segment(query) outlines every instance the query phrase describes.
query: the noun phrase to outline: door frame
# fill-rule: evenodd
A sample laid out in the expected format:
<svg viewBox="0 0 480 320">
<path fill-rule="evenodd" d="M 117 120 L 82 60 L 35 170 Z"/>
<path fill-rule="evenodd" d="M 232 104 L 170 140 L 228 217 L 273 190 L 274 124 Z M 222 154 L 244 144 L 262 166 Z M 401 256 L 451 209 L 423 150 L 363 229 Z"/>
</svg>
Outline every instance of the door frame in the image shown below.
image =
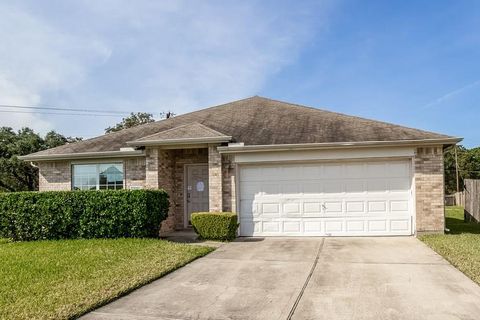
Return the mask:
<svg viewBox="0 0 480 320">
<path fill-rule="evenodd" d="M 184 228 L 188 228 L 192 226 L 188 224 L 188 208 L 187 197 L 188 173 L 188 169 L 189 167 L 198 166 L 206 166 L 208 169 L 208 163 L 193 163 L 189 164 L 184 164 L 183 185 L 183 205 L 184 209 L 183 218 L 183 222 Z M 208 186 L 209 188 L 209 183 Z"/>
</svg>

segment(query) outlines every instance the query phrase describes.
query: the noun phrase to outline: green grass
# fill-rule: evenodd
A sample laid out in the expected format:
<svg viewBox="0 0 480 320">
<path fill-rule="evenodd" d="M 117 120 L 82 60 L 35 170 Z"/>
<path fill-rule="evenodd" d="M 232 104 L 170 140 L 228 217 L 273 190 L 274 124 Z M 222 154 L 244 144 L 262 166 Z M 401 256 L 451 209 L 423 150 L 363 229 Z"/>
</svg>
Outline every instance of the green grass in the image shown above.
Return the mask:
<svg viewBox="0 0 480 320">
<path fill-rule="evenodd" d="M 0 239 L 0 319 L 66 319 L 73 318 L 85 313 L 186 264 L 196 258 L 205 255 L 214 249 L 211 248 L 173 243 L 157 239 L 75 240 L 22 242 L 10 242 Z"/>
<path fill-rule="evenodd" d="M 453 265 L 477 283 L 480 284 L 480 223 L 469 223 L 464 222 L 463 211 L 463 207 L 446 207 L 446 226 L 449 230 L 445 235 L 426 235 L 419 238 Z"/>
</svg>

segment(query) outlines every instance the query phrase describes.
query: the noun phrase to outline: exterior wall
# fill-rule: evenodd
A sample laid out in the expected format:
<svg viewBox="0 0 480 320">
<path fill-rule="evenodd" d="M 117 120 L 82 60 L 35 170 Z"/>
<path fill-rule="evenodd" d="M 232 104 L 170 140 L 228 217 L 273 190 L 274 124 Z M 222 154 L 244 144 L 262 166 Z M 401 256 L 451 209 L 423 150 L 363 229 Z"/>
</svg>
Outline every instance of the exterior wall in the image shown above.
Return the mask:
<svg viewBox="0 0 480 320">
<path fill-rule="evenodd" d="M 145 183 L 145 187 L 151 189 L 159 189 L 159 149 L 157 148 L 146 148 L 146 166 Z"/>
<path fill-rule="evenodd" d="M 53 161 L 49 162 L 38 162 L 39 172 L 39 191 L 54 191 L 71 190 L 71 167 L 69 161 Z"/>
<path fill-rule="evenodd" d="M 137 158 L 132 158 L 124 160 L 125 187 L 126 189 L 139 188 L 145 188 L 146 172 L 146 159 L 143 157 L 139 157 Z"/>
<path fill-rule="evenodd" d="M 415 165 L 416 227 L 417 234 L 428 233 L 443 233 L 445 224 L 444 215 L 444 175 L 443 150 L 443 146 L 418 147 L 414 161 Z"/>
<path fill-rule="evenodd" d="M 222 155 L 222 185 L 223 191 L 222 193 L 223 211 L 230 212 L 236 212 L 236 169 L 233 156 L 231 155 Z"/>
<path fill-rule="evenodd" d="M 222 157 L 217 150 L 217 145 L 208 145 L 208 154 L 209 176 L 209 211 L 212 212 L 218 211 L 222 211 L 223 207 L 222 202 L 223 198 L 222 191 Z"/>
</svg>

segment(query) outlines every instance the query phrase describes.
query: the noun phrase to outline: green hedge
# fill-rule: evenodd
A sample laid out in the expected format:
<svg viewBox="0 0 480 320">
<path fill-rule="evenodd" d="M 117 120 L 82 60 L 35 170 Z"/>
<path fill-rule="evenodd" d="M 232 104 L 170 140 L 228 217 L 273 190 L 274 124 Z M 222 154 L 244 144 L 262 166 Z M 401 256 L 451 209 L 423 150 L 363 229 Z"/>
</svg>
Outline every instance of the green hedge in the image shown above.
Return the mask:
<svg viewBox="0 0 480 320">
<path fill-rule="evenodd" d="M 158 236 L 160 224 L 167 216 L 169 204 L 166 192 L 159 190 L 109 190 L 107 191 L 68 191 L 0 193 L 0 238 L 10 238 L 16 240 L 67 239 L 82 238 L 152 237 Z"/>
<path fill-rule="evenodd" d="M 237 221 L 237 216 L 235 213 L 223 212 L 200 212 L 198 213 L 193 213 L 191 217 L 191 222 L 195 231 L 202 239 L 219 240 L 233 240 L 236 236 L 236 232 L 239 225 Z"/>
</svg>

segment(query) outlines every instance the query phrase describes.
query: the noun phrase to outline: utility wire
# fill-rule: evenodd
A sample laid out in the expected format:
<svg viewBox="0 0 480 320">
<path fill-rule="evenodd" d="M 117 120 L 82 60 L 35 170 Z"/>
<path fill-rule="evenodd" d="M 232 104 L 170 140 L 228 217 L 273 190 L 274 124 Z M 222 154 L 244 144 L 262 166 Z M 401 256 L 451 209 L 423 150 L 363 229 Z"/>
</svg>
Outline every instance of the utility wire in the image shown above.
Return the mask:
<svg viewBox="0 0 480 320">
<path fill-rule="evenodd" d="M 131 112 L 125 111 L 118 111 L 104 110 L 88 109 L 66 108 L 51 106 L 30 106 L 16 105 L 0 104 L 0 108 L 9 108 L 24 109 L 45 110 L 69 111 L 84 112 L 99 112 L 103 113 L 122 114 L 128 114 Z"/>
<path fill-rule="evenodd" d="M 70 113 L 64 112 L 66 113 L 54 112 L 46 112 L 26 111 L 22 111 L 4 110 L 0 110 L 0 113 L 6 113 L 35 114 L 41 114 L 56 115 L 77 116 L 101 116 L 118 117 L 122 115 L 120 114 L 112 114 L 82 113 Z"/>
</svg>

